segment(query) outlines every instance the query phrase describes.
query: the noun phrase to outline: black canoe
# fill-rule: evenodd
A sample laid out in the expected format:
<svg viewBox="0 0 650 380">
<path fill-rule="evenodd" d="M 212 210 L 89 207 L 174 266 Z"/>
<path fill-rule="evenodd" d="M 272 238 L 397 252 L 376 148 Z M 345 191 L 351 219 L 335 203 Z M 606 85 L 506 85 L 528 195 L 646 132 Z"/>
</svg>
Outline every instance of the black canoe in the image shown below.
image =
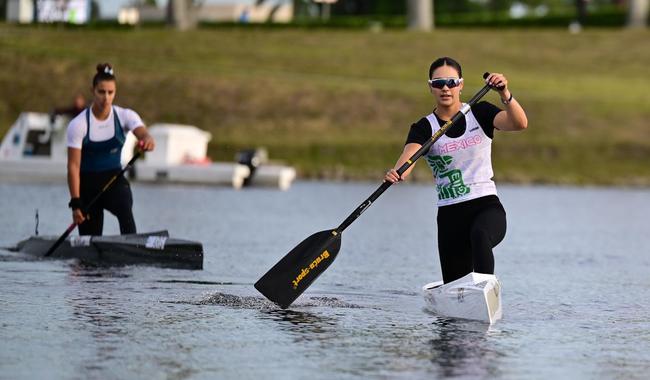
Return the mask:
<svg viewBox="0 0 650 380">
<path fill-rule="evenodd" d="M 145 265 L 181 269 L 203 269 L 203 248 L 201 243 L 182 239 L 170 238 L 166 230 L 147 233 L 111 236 L 69 236 L 48 258 L 56 259 L 77 259 L 86 264 L 105 266 Z M 57 236 L 33 236 L 20 242 L 9 250 L 42 258 L 56 240 Z"/>
</svg>

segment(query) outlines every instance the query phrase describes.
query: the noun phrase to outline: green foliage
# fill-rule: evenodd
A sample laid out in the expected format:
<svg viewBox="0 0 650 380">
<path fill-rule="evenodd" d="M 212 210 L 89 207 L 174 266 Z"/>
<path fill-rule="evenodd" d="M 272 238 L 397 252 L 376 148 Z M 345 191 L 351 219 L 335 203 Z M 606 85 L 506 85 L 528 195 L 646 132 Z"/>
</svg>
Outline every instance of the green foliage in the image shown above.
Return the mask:
<svg viewBox="0 0 650 380">
<path fill-rule="evenodd" d="M 542 17 L 540 16 L 530 15 L 516 19 L 511 18 L 507 11 L 484 12 L 452 13 L 436 15 L 435 21 L 437 26 L 444 27 L 551 27 L 555 28 L 560 27 L 566 27 L 577 18 L 575 10 L 571 8 L 550 12 Z M 624 8 L 612 7 L 603 7 L 596 11 L 590 12 L 584 22 L 584 26 L 599 27 L 620 27 L 625 25 L 626 15 Z"/>
<path fill-rule="evenodd" d="M 436 26 L 463 27 L 494 27 L 499 26 L 528 27 L 565 27 L 577 18 L 577 9 L 575 0 L 487 0 L 483 1 L 469 0 L 439 0 L 434 2 L 434 13 Z M 380 22 L 385 27 L 394 27 L 403 28 L 406 24 L 406 1 L 386 1 L 348 0 L 337 2 L 332 9 L 333 17 L 326 23 L 317 18 L 301 17 L 299 21 L 301 25 L 308 23 L 333 27 L 353 27 L 366 26 L 373 22 Z M 588 2 L 587 15 L 584 24 L 588 26 L 621 26 L 625 24 L 627 8 L 612 0 L 592 0 Z M 529 7 L 529 14 L 522 18 L 512 18 L 509 13 L 511 6 L 516 3 L 522 4 Z M 536 14 L 535 9 L 541 6 L 542 12 Z"/>
</svg>

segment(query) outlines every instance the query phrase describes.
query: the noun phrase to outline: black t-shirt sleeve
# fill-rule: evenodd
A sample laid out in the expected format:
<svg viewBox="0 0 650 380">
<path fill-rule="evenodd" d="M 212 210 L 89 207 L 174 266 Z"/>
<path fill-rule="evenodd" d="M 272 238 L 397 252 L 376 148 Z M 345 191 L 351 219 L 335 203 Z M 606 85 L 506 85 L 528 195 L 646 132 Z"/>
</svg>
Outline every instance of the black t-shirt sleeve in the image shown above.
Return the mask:
<svg viewBox="0 0 650 380">
<path fill-rule="evenodd" d="M 493 138 L 494 134 L 494 120 L 497 114 L 502 111 L 500 108 L 486 101 L 481 101 L 472 107 L 472 112 L 484 131 L 488 137 Z"/>
<path fill-rule="evenodd" d="M 422 118 L 417 122 L 411 125 L 407 139 L 404 145 L 411 143 L 415 143 L 423 145 L 431 138 L 432 134 L 432 129 L 430 124 L 427 118 Z"/>
</svg>

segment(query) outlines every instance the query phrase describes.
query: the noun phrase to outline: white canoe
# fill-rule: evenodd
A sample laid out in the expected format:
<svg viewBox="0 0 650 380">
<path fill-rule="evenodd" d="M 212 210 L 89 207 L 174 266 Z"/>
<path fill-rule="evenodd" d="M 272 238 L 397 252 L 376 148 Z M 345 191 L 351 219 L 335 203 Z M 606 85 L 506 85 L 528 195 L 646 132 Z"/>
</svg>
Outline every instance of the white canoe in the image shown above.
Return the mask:
<svg viewBox="0 0 650 380">
<path fill-rule="evenodd" d="M 445 284 L 441 281 L 434 282 L 423 286 L 423 290 L 428 309 L 438 315 L 449 317 L 483 321 L 491 324 L 502 318 L 501 295 L 501 282 L 493 275 L 472 272 L 465 276 L 452 282 Z"/>
</svg>

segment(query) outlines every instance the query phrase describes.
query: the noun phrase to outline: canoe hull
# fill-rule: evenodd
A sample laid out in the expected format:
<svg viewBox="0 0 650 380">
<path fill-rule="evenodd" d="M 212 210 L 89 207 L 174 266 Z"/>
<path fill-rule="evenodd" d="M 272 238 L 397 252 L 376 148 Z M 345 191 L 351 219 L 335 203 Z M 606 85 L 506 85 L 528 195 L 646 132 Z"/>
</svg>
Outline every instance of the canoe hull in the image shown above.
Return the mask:
<svg viewBox="0 0 650 380">
<path fill-rule="evenodd" d="M 145 265 L 181 269 L 203 269 L 203 248 L 201 243 L 182 239 L 170 238 L 166 230 L 148 233 L 111 236 L 72 236 L 65 240 L 52 254 L 49 258 L 58 259 L 77 259 L 88 264 L 104 266 Z M 20 242 L 11 250 L 36 257 L 43 257 L 58 238 L 54 236 L 33 236 Z"/>
<path fill-rule="evenodd" d="M 481 321 L 491 324 L 502 318 L 501 295 L 501 282 L 493 275 L 472 272 L 465 276 L 452 282 L 445 284 L 440 281 L 427 284 L 423 287 L 424 296 L 428 309 L 434 313 L 441 316 Z"/>
</svg>

